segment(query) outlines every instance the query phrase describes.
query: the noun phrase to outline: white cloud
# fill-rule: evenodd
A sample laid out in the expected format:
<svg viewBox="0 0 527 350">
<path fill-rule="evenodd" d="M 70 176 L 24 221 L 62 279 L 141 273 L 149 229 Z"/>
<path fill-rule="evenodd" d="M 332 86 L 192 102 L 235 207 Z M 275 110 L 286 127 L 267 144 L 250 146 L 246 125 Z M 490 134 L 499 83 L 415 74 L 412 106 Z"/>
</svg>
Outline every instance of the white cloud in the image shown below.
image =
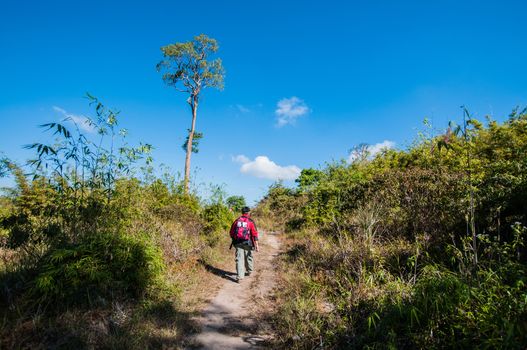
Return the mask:
<svg viewBox="0 0 527 350">
<path fill-rule="evenodd" d="M 309 112 L 309 109 L 305 102 L 297 97 L 293 96 L 294 97 L 281 99 L 277 104 L 277 108 L 275 111 L 277 118 L 277 126 L 280 127 L 284 126 L 288 124 L 294 124 L 297 118 L 306 114 Z"/>
<path fill-rule="evenodd" d="M 385 140 L 381 143 L 378 143 L 369 147 L 369 151 L 371 156 L 373 157 L 374 156 L 380 152 L 385 149 L 390 149 L 395 147 L 395 142 L 387 140 Z"/>
<path fill-rule="evenodd" d="M 53 106 L 53 110 L 62 114 L 65 118 L 65 119 L 70 121 L 74 123 L 81 129 L 85 131 L 90 133 L 95 132 L 95 128 L 94 126 L 88 117 L 81 115 L 77 115 L 69 113 L 67 111 L 62 108 L 55 106 Z"/>
<path fill-rule="evenodd" d="M 241 113 L 248 113 L 252 111 L 248 108 L 240 104 L 237 104 L 236 107 Z"/>
<path fill-rule="evenodd" d="M 294 180 L 300 175 L 301 169 L 295 165 L 281 166 L 272 161 L 266 156 L 258 156 L 252 161 L 247 157 L 243 155 L 238 155 L 232 158 L 234 162 L 242 163 L 240 170 L 242 173 L 256 177 L 274 180 Z"/>
<path fill-rule="evenodd" d="M 235 156 L 232 156 L 232 160 L 233 162 L 242 163 L 242 164 L 250 162 L 250 159 L 247 157 L 243 155 L 239 155 Z"/>
<path fill-rule="evenodd" d="M 374 158 L 377 154 L 384 150 L 391 149 L 395 147 L 396 143 L 392 141 L 386 140 L 383 141 L 383 142 L 372 145 L 367 145 L 361 150 L 356 151 L 352 151 L 349 156 L 348 160 L 350 163 L 354 161 L 360 157 L 360 155 L 361 151 L 365 151 L 367 154 L 367 158 L 370 159 Z"/>
</svg>

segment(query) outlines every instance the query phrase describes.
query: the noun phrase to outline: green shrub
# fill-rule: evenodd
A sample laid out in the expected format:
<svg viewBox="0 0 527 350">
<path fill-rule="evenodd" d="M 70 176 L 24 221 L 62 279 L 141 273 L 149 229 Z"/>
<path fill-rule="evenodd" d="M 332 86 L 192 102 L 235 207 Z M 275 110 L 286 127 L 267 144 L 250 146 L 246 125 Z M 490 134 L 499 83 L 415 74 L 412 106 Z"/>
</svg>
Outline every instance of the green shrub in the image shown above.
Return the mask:
<svg viewBox="0 0 527 350">
<path fill-rule="evenodd" d="M 40 304 L 47 305 L 51 303 L 57 303 L 62 306 L 73 305 L 88 305 L 102 301 L 124 296 L 139 298 L 143 296 L 162 282 L 163 260 L 160 252 L 148 240 L 122 234 L 101 233 L 92 235 L 87 235 L 77 243 L 51 250 L 43 257 L 37 268 L 37 274 L 27 294 L 36 300 Z"/>
<path fill-rule="evenodd" d="M 523 279 L 514 285 L 508 285 L 492 271 L 483 271 L 479 273 L 481 280 L 480 285 L 471 285 L 457 274 L 429 265 L 422 273 L 410 296 L 396 300 L 387 300 L 376 307 L 363 305 L 360 307 L 370 310 L 370 315 L 359 326 L 361 336 L 355 339 L 355 346 L 361 347 L 366 345 L 382 348 L 382 344 L 392 344 L 398 348 L 495 348 L 522 349 L 527 340 L 526 331 L 526 323 L 527 311 L 525 301 L 527 294 Z M 371 319 L 375 319 L 375 325 L 367 323 Z"/>
<path fill-rule="evenodd" d="M 260 201 L 257 207 L 253 211 L 252 215 L 257 218 L 258 225 L 267 230 L 276 231 L 288 231 L 295 228 L 300 228 L 305 221 L 302 217 L 301 209 L 306 202 L 307 196 L 302 193 L 286 187 L 280 182 L 278 182 L 271 185 L 266 196 Z"/>
<path fill-rule="evenodd" d="M 231 196 L 226 199 L 226 203 L 227 207 L 236 213 L 240 213 L 242 209 L 242 208 L 246 206 L 246 201 L 244 197 L 242 196 Z"/>
<path fill-rule="evenodd" d="M 195 193 L 185 194 L 184 184 L 167 172 L 157 179 L 149 158 L 150 145 L 144 143 L 134 148 L 125 140 L 126 130 L 117 130 L 117 112 L 108 109 L 95 98 L 88 96 L 94 107 L 96 116 L 91 122 L 96 133 L 83 135 L 80 128 L 69 128 L 67 123 L 51 123 L 44 125 L 53 135 L 52 144 L 35 143 L 26 147 L 34 150 L 36 154 L 29 167 L 33 180 L 20 168 L 0 157 L 0 177 L 9 173 L 15 177 L 16 187 L 0 197 L 0 327 L 0 348 L 155 348 L 176 346 L 192 327 L 189 313 L 179 309 L 178 299 L 182 290 L 199 282 L 194 278 L 199 258 L 214 266 L 220 258 L 219 249 L 212 248 L 220 241 L 228 246 L 226 232 L 234 217 L 225 203 L 221 186 L 215 187 L 210 200 L 203 200 Z M 140 311 L 144 305 L 162 305 L 168 315 L 158 309 L 147 315 Z M 239 205 L 242 198 L 233 197 Z"/>
<path fill-rule="evenodd" d="M 221 241 L 221 236 L 227 236 L 231 225 L 235 218 L 235 214 L 228 207 L 222 203 L 214 203 L 204 207 L 201 215 L 205 224 L 203 230 L 204 238 L 211 248 Z"/>
<path fill-rule="evenodd" d="M 466 114 L 467 120 L 463 126 L 450 125 L 443 135 L 428 137 L 423 135 L 405 151 L 392 150 L 379 153 L 372 159 L 365 154 L 352 163 L 333 163 L 320 170 L 307 169 L 299 176 L 297 190 L 274 185 L 257 208 L 272 224 L 281 219 L 292 245 L 284 258 L 284 272 L 294 276 L 286 280 L 279 293 L 281 306 L 275 316 L 277 320 L 278 346 L 289 348 L 353 349 L 358 348 L 392 349 L 497 348 L 524 349 L 527 345 L 527 272 L 525 239 L 527 220 L 527 109 L 514 111 L 502 124 L 489 120 L 486 126 Z M 320 301 L 329 303 L 330 307 L 320 309 Z"/>
</svg>

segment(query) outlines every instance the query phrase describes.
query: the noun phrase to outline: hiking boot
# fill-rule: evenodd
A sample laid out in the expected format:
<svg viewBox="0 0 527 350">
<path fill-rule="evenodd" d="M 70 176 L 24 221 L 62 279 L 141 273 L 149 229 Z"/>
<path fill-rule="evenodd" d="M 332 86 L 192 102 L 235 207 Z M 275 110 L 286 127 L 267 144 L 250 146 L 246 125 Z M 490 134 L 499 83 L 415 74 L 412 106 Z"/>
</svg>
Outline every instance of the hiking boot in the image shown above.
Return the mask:
<svg viewBox="0 0 527 350">
<path fill-rule="evenodd" d="M 248 277 L 252 275 L 250 274 L 253 272 L 246 272 L 245 275 L 246 276 Z"/>
<path fill-rule="evenodd" d="M 243 278 L 237 277 L 236 278 L 236 283 L 238 283 L 238 284 L 242 282 Z"/>
</svg>

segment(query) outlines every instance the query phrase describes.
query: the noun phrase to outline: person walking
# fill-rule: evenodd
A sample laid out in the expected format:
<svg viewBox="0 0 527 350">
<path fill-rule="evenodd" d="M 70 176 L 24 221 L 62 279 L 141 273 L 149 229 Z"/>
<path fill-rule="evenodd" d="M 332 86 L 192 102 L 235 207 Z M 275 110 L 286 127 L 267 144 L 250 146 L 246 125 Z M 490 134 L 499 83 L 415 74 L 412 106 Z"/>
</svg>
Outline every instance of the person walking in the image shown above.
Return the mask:
<svg viewBox="0 0 527 350">
<path fill-rule="evenodd" d="M 232 225 L 231 224 L 230 234 L 232 241 L 231 247 L 235 246 L 235 257 L 237 276 L 236 282 L 240 283 L 245 276 L 250 276 L 254 269 L 253 249 L 259 252 L 258 237 L 258 233 L 255 222 L 250 217 L 250 208 L 246 206 L 242 208 L 242 215 L 234 221 Z"/>
</svg>

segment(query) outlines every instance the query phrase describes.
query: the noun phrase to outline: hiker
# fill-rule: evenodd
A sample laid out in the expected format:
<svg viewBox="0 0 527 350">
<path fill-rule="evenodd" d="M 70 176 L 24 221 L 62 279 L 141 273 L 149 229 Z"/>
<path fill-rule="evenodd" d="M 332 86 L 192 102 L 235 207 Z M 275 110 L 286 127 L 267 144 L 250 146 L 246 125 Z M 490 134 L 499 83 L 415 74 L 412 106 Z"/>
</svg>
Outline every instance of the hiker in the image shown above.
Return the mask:
<svg viewBox="0 0 527 350">
<path fill-rule="evenodd" d="M 230 235 L 232 239 L 231 247 L 235 246 L 235 256 L 237 275 L 236 281 L 240 283 L 245 276 L 250 276 L 254 269 L 253 254 L 252 249 L 259 251 L 258 238 L 258 232 L 255 223 L 250 217 L 250 207 L 243 207 L 241 216 L 233 222 L 230 231 Z"/>
</svg>

